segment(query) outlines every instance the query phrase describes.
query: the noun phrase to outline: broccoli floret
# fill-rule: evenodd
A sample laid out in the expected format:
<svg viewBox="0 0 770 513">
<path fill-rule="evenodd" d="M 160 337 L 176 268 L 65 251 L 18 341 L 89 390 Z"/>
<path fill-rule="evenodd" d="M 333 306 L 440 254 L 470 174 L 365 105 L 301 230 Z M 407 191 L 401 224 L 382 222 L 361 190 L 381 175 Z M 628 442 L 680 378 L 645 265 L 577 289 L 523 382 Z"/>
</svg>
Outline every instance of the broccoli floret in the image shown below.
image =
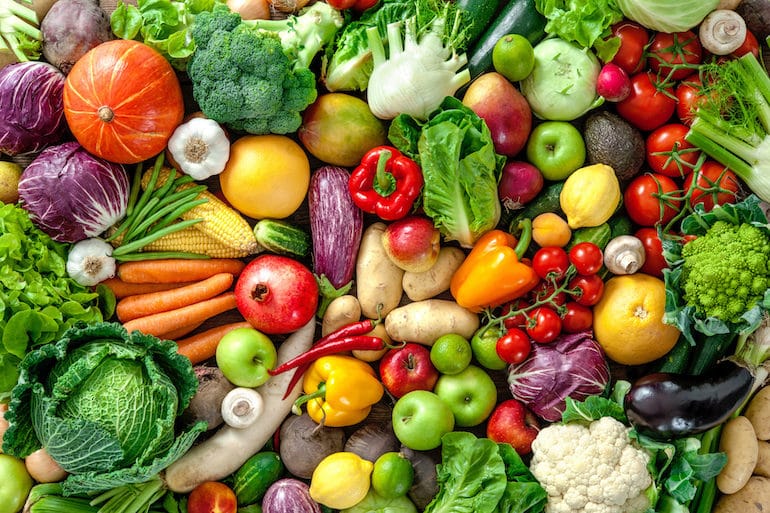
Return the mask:
<svg viewBox="0 0 770 513">
<path fill-rule="evenodd" d="M 684 300 L 695 308 L 696 313 L 709 317 L 715 317 L 727 323 L 737 323 L 742 315 L 763 299 L 764 293 L 770 286 L 770 270 L 767 265 L 770 258 L 770 238 L 764 230 L 746 223 L 737 225 L 724 221 L 717 221 L 705 234 L 684 245 L 682 249 L 683 264 L 680 284 L 682 288 Z"/>
<path fill-rule="evenodd" d="M 243 20 L 223 4 L 216 5 L 211 12 L 200 12 L 191 28 L 191 34 L 197 46 L 186 67 L 193 86 L 193 96 L 205 115 L 235 130 L 256 134 L 283 134 L 296 131 L 301 123 L 301 112 L 317 98 L 316 76 L 309 68 L 311 61 L 324 45 L 331 42 L 343 19 L 339 12 L 320 1 L 299 15 L 282 20 Z"/>
</svg>

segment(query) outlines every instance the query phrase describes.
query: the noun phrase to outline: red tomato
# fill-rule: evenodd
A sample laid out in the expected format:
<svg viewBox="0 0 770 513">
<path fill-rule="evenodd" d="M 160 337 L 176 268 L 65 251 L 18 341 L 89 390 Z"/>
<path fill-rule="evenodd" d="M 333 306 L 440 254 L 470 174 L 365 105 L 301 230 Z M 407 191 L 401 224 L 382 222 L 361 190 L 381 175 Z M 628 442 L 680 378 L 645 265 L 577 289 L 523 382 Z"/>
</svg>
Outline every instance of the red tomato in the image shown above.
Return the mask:
<svg viewBox="0 0 770 513">
<path fill-rule="evenodd" d="M 531 350 L 531 342 L 529 337 L 524 330 L 517 328 L 510 328 L 496 341 L 496 352 L 501 359 L 511 364 L 517 364 L 523 362 L 527 357 Z"/>
<path fill-rule="evenodd" d="M 568 256 L 570 261 L 580 275 L 589 275 L 596 274 L 601 268 L 603 264 L 603 253 L 600 247 L 591 242 L 581 242 L 571 248 Z"/>
<path fill-rule="evenodd" d="M 623 69 L 627 74 L 631 75 L 642 70 L 645 63 L 644 57 L 645 47 L 649 41 L 649 33 L 644 27 L 632 21 L 625 20 L 612 26 L 612 35 L 620 38 L 620 46 L 616 54 L 610 61 Z"/>
<path fill-rule="evenodd" d="M 669 120 L 676 110 L 676 101 L 673 94 L 673 90 L 670 86 L 664 90 L 659 90 L 655 82 L 656 78 L 655 74 L 651 72 L 642 72 L 631 76 L 631 92 L 626 99 L 616 103 L 617 113 L 632 125 L 641 130 L 650 131 L 661 126 Z"/>
<path fill-rule="evenodd" d="M 575 333 L 587 330 L 591 328 L 593 320 L 593 316 L 591 308 L 580 304 L 575 301 L 570 301 L 565 304 L 566 310 L 562 318 L 562 330 L 567 333 Z"/>
<path fill-rule="evenodd" d="M 691 31 L 673 33 L 657 32 L 653 37 L 648 49 L 648 65 L 650 69 L 657 73 L 665 80 L 680 80 L 690 75 L 701 61 L 702 55 L 702 48 L 698 37 Z"/>
<path fill-rule="evenodd" d="M 541 306 L 533 310 L 529 316 L 530 320 L 527 325 L 526 330 L 527 334 L 536 342 L 541 343 L 549 343 L 556 339 L 561 332 L 562 322 L 557 312 L 552 308 Z"/>
<path fill-rule="evenodd" d="M 336 9 L 341 10 L 352 8 L 356 2 L 356 0 L 327 0 L 327 3 L 332 7 Z"/>
<path fill-rule="evenodd" d="M 527 320 L 527 314 L 522 311 L 504 319 L 504 326 L 507 328 L 522 327 L 526 326 Z M 529 302 L 523 298 L 519 298 L 505 305 L 502 311 L 502 315 L 506 315 L 515 310 L 522 310 L 530 306 Z"/>
<path fill-rule="evenodd" d="M 663 277 L 663 269 L 667 268 L 668 264 L 663 256 L 663 250 L 661 241 L 655 228 L 644 227 L 638 230 L 634 235 L 642 241 L 645 253 L 645 262 L 640 271 L 647 274 L 661 278 Z"/>
<path fill-rule="evenodd" d="M 354 10 L 360 13 L 372 7 L 376 4 L 378 0 L 358 0 L 354 3 L 353 8 Z"/>
<path fill-rule="evenodd" d="M 536 302 L 548 300 L 550 297 L 550 302 L 555 305 L 564 305 L 567 300 L 567 296 L 566 292 L 562 291 L 555 293 L 555 288 L 552 282 L 543 280 L 529 293 L 533 303 Z"/>
<path fill-rule="evenodd" d="M 661 198 L 660 195 L 670 193 L 679 190 L 677 183 L 667 176 L 655 173 L 645 173 L 633 179 L 624 192 L 624 206 L 632 221 L 641 226 L 653 226 L 659 223 L 667 223 L 676 215 L 680 208 L 680 202 Z"/>
<path fill-rule="evenodd" d="M 684 139 L 690 128 L 680 123 L 669 123 L 658 128 L 648 135 L 646 142 L 646 160 L 652 170 L 670 177 L 678 178 L 690 174 L 697 161 L 700 153 L 697 148 Z"/>
<path fill-rule="evenodd" d="M 604 283 L 601 277 L 595 273 L 591 275 L 579 275 L 571 279 L 568 285 L 569 289 L 579 289 L 580 292 L 574 295 L 574 301 L 584 306 L 591 306 L 596 304 L 602 297 L 604 287 Z"/>
<path fill-rule="evenodd" d="M 689 190 L 694 180 L 696 180 L 696 188 L 690 196 L 690 203 L 694 208 L 695 204 L 702 203 L 706 212 L 711 211 L 715 205 L 736 202 L 739 182 L 735 173 L 715 161 L 706 160 L 698 171 L 688 176 L 684 182 L 684 190 Z M 693 175 L 697 175 L 697 179 L 693 179 Z"/>
<path fill-rule="evenodd" d="M 693 114 L 702 100 L 701 92 L 702 82 L 698 73 L 694 73 L 679 83 L 676 88 L 675 93 L 677 100 L 676 110 L 677 116 L 682 123 L 688 126 L 692 123 Z"/>
<path fill-rule="evenodd" d="M 568 254 L 562 247 L 548 246 L 539 249 L 532 258 L 532 266 L 535 272 L 540 278 L 545 280 L 550 278 L 558 279 L 564 276 L 569 266 Z"/>
<path fill-rule="evenodd" d="M 744 55 L 748 53 L 752 53 L 755 57 L 759 58 L 759 47 L 758 42 L 755 36 L 751 31 L 747 29 L 746 33 L 746 37 L 743 42 L 741 46 L 731 54 L 734 57 L 739 57 Z"/>
</svg>

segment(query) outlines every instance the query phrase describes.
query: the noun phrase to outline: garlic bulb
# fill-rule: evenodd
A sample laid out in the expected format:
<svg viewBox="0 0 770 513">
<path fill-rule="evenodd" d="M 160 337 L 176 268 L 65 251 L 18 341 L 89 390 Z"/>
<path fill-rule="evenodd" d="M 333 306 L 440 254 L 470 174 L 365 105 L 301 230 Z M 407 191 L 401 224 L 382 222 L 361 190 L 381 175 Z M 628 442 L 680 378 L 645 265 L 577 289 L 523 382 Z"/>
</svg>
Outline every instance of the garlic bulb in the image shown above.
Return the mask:
<svg viewBox="0 0 770 513">
<path fill-rule="evenodd" d="M 66 265 L 66 270 L 69 276 L 82 286 L 92 286 L 114 276 L 116 272 L 116 261 L 112 256 L 112 246 L 103 240 L 95 237 L 82 240 L 74 244 L 69 252 Z"/>
<path fill-rule="evenodd" d="M 174 162 L 178 165 L 180 170 L 196 180 L 204 180 L 223 171 L 229 158 L 230 150 L 230 142 L 223 128 L 214 120 L 201 117 L 193 117 L 175 129 L 168 142 L 168 149 Z"/>
</svg>

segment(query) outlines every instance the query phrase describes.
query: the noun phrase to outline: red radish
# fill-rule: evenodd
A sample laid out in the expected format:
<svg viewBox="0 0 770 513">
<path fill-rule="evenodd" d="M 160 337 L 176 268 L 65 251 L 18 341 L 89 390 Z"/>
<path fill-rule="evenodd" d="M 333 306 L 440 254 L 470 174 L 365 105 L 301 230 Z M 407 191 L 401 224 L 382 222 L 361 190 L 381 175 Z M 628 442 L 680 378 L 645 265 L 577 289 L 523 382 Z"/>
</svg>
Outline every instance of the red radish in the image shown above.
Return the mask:
<svg viewBox="0 0 770 513">
<path fill-rule="evenodd" d="M 504 166 L 499 184 L 498 190 L 499 198 L 506 210 L 512 210 L 520 208 L 527 203 L 531 201 L 537 196 L 544 186 L 544 177 L 538 168 L 529 163 L 521 161 L 510 161 Z"/>
<path fill-rule="evenodd" d="M 603 97 L 608 101 L 615 102 L 621 101 L 628 97 L 631 91 L 631 82 L 629 77 L 625 71 L 620 67 L 612 63 L 608 63 L 603 66 L 597 78 L 596 90 L 599 95 Z"/>
</svg>

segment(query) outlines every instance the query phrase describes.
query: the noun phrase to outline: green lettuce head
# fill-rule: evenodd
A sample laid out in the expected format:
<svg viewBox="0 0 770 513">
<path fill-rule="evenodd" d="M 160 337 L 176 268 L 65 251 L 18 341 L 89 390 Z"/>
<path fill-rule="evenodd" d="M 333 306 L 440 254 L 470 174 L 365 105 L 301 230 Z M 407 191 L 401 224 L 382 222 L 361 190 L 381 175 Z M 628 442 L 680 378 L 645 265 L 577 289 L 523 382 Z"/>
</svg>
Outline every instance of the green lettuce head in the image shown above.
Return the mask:
<svg viewBox="0 0 770 513">
<path fill-rule="evenodd" d="M 99 322 L 91 324 L 80 323 L 67 330 L 58 342 L 44 345 L 28 354 L 20 364 L 20 377 L 12 392 L 7 417 L 10 425 L 3 439 L 3 452 L 23 458 L 43 446 L 59 466 L 71 473 L 62 484 L 67 495 L 107 490 L 123 484 L 144 482 L 153 477 L 187 451 L 205 427 L 205 423 L 196 423 L 177 436 L 177 419 L 197 390 L 198 382 L 189 360 L 177 353 L 176 344 L 136 331 L 129 333 L 118 323 Z"/>
</svg>

